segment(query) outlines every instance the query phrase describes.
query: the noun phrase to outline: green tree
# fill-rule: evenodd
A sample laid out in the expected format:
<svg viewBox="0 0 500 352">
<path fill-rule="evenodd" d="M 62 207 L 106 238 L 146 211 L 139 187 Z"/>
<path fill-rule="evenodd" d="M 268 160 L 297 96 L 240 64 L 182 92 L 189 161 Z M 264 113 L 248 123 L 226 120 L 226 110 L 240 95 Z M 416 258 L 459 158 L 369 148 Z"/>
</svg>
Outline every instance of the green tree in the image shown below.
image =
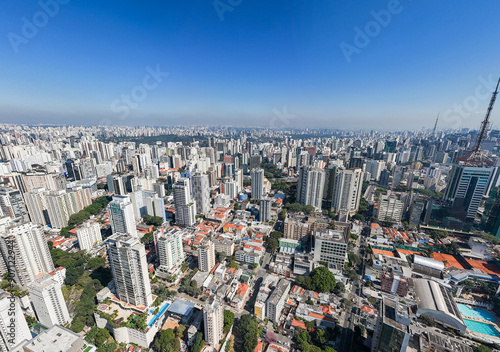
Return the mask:
<svg viewBox="0 0 500 352">
<path fill-rule="evenodd" d="M 203 339 L 203 334 L 199 331 L 197 331 L 194 336 L 193 338 L 193 342 L 191 346 L 191 352 L 200 352 L 203 347 L 204 347 L 205 343 L 205 342 Z"/>
<path fill-rule="evenodd" d="M 154 342 L 156 349 L 161 352 L 176 352 L 180 350 L 180 343 L 178 339 L 175 335 L 173 329 L 167 329 L 161 331 L 159 335 Z"/>
<path fill-rule="evenodd" d="M 224 310 L 224 333 L 227 333 L 231 327 L 233 325 L 235 316 L 233 312 L 229 310 Z"/>
<path fill-rule="evenodd" d="M 180 324 L 176 327 L 175 332 L 175 334 L 177 338 L 181 338 L 181 340 L 184 336 L 184 335 L 186 328 L 184 325 Z"/>
<path fill-rule="evenodd" d="M 258 325 L 256 318 L 252 315 L 247 314 L 240 317 L 238 326 L 238 330 L 240 338 L 243 342 L 241 348 L 242 352 L 254 352 L 257 345 L 259 332 Z"/>
<path fill-rule="evenodd" d="M 474 346 L 472 347 L 474 352 L 491 352 L 491 349 L 484 345 L 477 345 L 479 346 Z"/>
<path fill-rule="evenodd" d="M 332 272 L 330 272 L 325 266 L 321 266 L 314 269 L 311 273 L 311 280 L 312 286 L 315 291 L 322 292 L 330 292 L 334 289 L 336 282 L 335 278 Z"/>
<path fill-rule="evenodd" d="M 271 252 L 275 252 L 278 248 L 279 246 L 279 242 L 275 238 L 269 237 L 267 241 L 267 245 L 269 248 Z"/>
<path fill-rule="evenodd" d="M 95 337 L 94 341 L 96 346 L 99 347 L 105 343 L 108 339 L 110 336 L 110 334 L 108 330 L 104 328 L 100 329 L 99 330 Z"/>
</svg>

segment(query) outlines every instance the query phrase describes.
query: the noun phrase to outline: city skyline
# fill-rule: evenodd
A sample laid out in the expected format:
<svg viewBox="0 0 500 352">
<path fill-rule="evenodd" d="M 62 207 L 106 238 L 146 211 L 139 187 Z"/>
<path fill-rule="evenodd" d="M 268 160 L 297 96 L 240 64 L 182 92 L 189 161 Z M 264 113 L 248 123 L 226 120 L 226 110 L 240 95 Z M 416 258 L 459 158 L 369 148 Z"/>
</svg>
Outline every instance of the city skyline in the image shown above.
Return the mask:
<svg viewBox="0 0 500 352">
<path fill-rule="evenodd" d="M 3 60 L 0 106 L 1 122 L 101 125 L 218 125 L 260 126 L 277 128 L 410 129 L 432 128 L 437 114 L 441 115 L 439 128 L 478 128 L 499 74 L 496 63 L 499 52 L 492 43 L 500 30 L 490 14 L 500 9 L 500 4 L 489 1 L 478 7 L 464 1 L 453 7 L 429 2 L 379 1 L 370 3 L 292 4 L 235 1 L 231 2 L 217 1 L 193 5 L 153 2 L 146 4 L 113 2 L 85 4 L 57 0 L 28 4 L 2 4 L 0 30 L 5 35 L 0 44 Z M 493 126 L 498 124 L 498 114 L 492 114 Z"/>
</svg>

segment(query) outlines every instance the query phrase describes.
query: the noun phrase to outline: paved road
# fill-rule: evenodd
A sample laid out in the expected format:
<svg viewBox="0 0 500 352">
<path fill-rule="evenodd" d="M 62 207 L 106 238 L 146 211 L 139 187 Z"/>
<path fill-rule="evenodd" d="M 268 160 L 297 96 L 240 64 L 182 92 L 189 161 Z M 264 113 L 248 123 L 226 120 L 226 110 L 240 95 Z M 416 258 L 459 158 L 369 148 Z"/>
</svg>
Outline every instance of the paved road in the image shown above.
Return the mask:
<svg viewBox="0 0 500 352">
<path fill-rule="evenodd" d="M 360 305 L 360 298 L 362 291 L 363 280 L 365 269 L 364 255 L 362 253 L 360 244 L 365 244 L 365 237 L 369 232 L 369 227 L 365 227 L 358 239 L 355 251 L 361 259 L 361 263 L 358 270 L 359 277 L 351 285 L 351 294 L 347 295 L 349 299 L 355 298 L 356 302 L 352 308 L 345 312 L 344 319 L 340 321 L 342 328 L 341 337 L 338 351 L 351 351 L 354 328 L 354 314 L 353 314 Z"/>
</svg>

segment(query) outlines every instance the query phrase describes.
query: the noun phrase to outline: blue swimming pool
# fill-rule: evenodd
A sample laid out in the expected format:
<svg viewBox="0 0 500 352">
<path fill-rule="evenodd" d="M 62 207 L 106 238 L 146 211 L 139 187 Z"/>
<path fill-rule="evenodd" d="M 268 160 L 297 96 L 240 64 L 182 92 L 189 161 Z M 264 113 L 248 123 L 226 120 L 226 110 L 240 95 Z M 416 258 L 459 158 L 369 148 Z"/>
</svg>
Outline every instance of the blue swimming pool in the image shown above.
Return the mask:
<svg viewBox="0 0 500 352">
<path fill-rule="evenodd" d="M 161 307 L 158 312 L 151 320 L 148 324 L 148 326 L 152 326 L 156 321 L 159 317 L 161 317 L 170 305 L 171 304 L 167 302 L 162 306 Z"/>
<path fill-rule="evenodd" d="M 477 308 L 473 309 L 463 304 L 457 304 L 458 307 L 461 313 L 465 316 L 471 318 L 481 318 L 485 320 L 493 322 L 496 320 L 495 316 L 484 310 L 480 309 Z"/>
<path fill-rule="evenodd" d="M 464 321 L 469 330 L 491 336 L 500 338 L 500 332 L 497 331 L 492 324 L 483 323 L 470 320 L 466 319 L 464 319 Z"/>
</svg>

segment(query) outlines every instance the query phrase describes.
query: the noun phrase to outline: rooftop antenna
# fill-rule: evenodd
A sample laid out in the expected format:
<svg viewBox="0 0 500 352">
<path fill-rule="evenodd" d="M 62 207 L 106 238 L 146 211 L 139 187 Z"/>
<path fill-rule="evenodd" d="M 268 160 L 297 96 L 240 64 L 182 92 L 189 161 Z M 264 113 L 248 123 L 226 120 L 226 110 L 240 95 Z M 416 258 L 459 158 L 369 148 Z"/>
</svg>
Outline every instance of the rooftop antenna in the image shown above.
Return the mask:
<svg viewBox="0 0 500 352">
<path fill-rule="evenodd" d="M 433 137 L 437 136 L 436 135 L 436 131 L 439 118 L 439 113 L 438 113 L 435 123 L 433 131 Z"/>
<path fill-rule="evenodd" d="M 484 140 L 489 129 L 490 123 L 489 118 L 495 102 L 498 93 L 498 89 L 500 84 L 500 79 L 499 77 L 495 90 L 492 95 L 484 120 L 481 123 L 480 130 L 476 142 L 468 159 L 470 161 L 479 161 L 484 158 L 482 158 L 481 145 Z"/>
</svg>

